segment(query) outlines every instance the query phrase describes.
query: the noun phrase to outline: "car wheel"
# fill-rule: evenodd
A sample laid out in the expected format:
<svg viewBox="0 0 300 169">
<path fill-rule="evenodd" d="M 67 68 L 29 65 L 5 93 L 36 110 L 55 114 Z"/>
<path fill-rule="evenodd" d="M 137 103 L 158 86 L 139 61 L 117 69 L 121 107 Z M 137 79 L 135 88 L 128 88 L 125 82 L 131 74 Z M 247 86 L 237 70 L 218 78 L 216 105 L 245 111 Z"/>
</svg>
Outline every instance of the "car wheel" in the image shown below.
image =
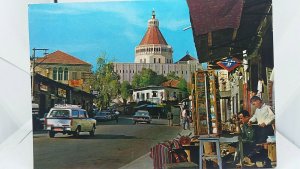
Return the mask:
<svg viewBox="0 0 300 169">
<path fill-rule="evenodd" d="M 91 131 L 89 132 L 90 136 L 94 136 L 95 134 L 95 126 L 93 126 Z"/>
<path fill-rule="evenodd" d="M 50 138 L 54 138 L 55 134 L 55 132 L 53 131 L 49 131 L 49 136 Z"/>
<path fill-rule="evenodd" d="M 78 137 L 81 130 L 80 126 L 78 126 L 76 130 L 75 130 L 73 135 L 76 137 Z"/>
</svg>

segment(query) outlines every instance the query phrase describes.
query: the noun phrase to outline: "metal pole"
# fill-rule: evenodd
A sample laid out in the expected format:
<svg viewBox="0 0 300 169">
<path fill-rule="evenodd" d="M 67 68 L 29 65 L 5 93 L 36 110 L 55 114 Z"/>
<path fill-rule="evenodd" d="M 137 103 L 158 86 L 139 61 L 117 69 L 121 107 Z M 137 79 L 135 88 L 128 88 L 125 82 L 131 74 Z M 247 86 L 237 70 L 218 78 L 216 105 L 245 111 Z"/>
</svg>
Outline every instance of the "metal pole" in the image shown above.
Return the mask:
<svg viewBox="0 0 300 169">
<path fill-rule="evenodd" d="M 47 54 L 46 51 L 49 49 L 40 48 L 42 49 L 33 48 L 32 64 L 32 92 L 31 90 L 32 96 L 32 102 L 33 102 L 35 101 L 34 96 L 34 86 L 35 86 L 34 81 L 35 69 L 35 65 L 36 67 L 35 63 L 36 55 L 35 57 L 36 53 L 36 50 L 40 50 L 45 51 L 44 53 L 45 55 Z"/>
</svg>

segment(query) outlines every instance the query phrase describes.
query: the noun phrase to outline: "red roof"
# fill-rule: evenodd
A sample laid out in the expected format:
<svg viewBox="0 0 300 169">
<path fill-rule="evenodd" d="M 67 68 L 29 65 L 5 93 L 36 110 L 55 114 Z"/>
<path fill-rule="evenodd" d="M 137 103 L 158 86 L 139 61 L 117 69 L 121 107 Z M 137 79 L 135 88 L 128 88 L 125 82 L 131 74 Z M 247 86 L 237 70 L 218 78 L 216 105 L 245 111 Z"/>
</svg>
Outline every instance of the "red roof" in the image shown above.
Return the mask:
<svg viewBox="0 0 300 169">
<path fill-rule="evenodd" d="M 155 44 L 159 44 L 168 45 L 162 34 L 157 26 L 150 26 L 147 31 L 139 45 Z"/>
<path fill-rule="evenodd" d="M 35 61 L 38 63 L 50 63 L 65 64 L 82 65 L 90 65 L 90 64 L 79 59 L 75 57 L 63 52 L 58 50 L 45 56 L 46 57 L 39 58 Z"/>
<path fill-rule="evenodd" d="M 179 80 L 170 80 L 168 81 L 167 81 L 163 83 L 162 82 L 162 86 L 167 87 L 172 87 L 177 88 L 177 87 L 180 82 Z"/>
</svg>

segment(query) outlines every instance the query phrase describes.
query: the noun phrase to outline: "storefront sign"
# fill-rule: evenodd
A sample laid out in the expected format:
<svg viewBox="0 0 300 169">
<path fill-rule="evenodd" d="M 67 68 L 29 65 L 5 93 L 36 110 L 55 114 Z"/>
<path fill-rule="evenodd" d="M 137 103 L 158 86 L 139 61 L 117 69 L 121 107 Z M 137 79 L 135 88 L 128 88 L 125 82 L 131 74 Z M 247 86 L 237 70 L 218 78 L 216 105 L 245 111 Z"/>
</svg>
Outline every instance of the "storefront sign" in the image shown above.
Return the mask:
<svg viewBox="0 0 300 169">
<path fill-rule="evenodd" d="M 217 64 L 221 67 L 225 69 L 229 72 L 230 72 L 236 68 L 237 67 L 241 65 L 241 63 L 238 59 L 234 58 L 230 58 L 226 59 L 227 60 L 217 62 Z"/>
<path fill-rule="evenodd" d="M 66 90 L 59 88 L 58 89 L 58 96 L 66 98 Z"/>
<path fill-rule="evenodd" d="M 219 70 L 218 73 L 219 91 L 221 92 L 230 91 L 230 86 L 228 78 L 228 71 L 226 70 Z"/>
<path fill-rule="evenodd" d="M 69 80 L 69 86 L 75 87 L 79 87 L 82 86 L 83 82 L 83 79 L 78 79 L 80 80 Z"/>
</svg>

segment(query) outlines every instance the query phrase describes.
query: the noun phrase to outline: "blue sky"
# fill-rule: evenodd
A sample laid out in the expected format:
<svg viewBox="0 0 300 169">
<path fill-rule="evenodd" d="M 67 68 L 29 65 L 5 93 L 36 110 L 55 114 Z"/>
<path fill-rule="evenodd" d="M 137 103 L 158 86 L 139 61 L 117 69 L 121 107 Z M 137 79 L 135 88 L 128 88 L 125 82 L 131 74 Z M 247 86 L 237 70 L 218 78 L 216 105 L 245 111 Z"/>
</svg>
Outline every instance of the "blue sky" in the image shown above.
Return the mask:
<svg viewBox="0 0 300 169">
<path fill-rule="evenodd" d="M 153 8 L 156 13 L 156 17 L 160 23 L 160 29 L 168 44 L 172 46 L 174 51 L 172 60 L 177 61 L 186 54 L 188 50 L 191 56 L 197 57 L 191 28 L 183 32 L 183 28 L 190 26 L 189 13 L 187 4 L 185 0 L 176 0 L 176 2 L 169 0 L 153 0 L 151 1 L 130 1 L 108 2 L 69 3 L 35 4 L 29 5 L 29 24 L 30 48 L 45 48 L 49 49 L 49 53 L 60 50 L 87 62 L 95 66 L 97 57 L 105 53 L 108 60 L 117 62 L 134 63 L 134 49 L 141 41 L 147 29 L 147 22 L 151 17 Z M 41 57 L 43 51 L 37 51 L 36 56 Z"/>
</svg>

